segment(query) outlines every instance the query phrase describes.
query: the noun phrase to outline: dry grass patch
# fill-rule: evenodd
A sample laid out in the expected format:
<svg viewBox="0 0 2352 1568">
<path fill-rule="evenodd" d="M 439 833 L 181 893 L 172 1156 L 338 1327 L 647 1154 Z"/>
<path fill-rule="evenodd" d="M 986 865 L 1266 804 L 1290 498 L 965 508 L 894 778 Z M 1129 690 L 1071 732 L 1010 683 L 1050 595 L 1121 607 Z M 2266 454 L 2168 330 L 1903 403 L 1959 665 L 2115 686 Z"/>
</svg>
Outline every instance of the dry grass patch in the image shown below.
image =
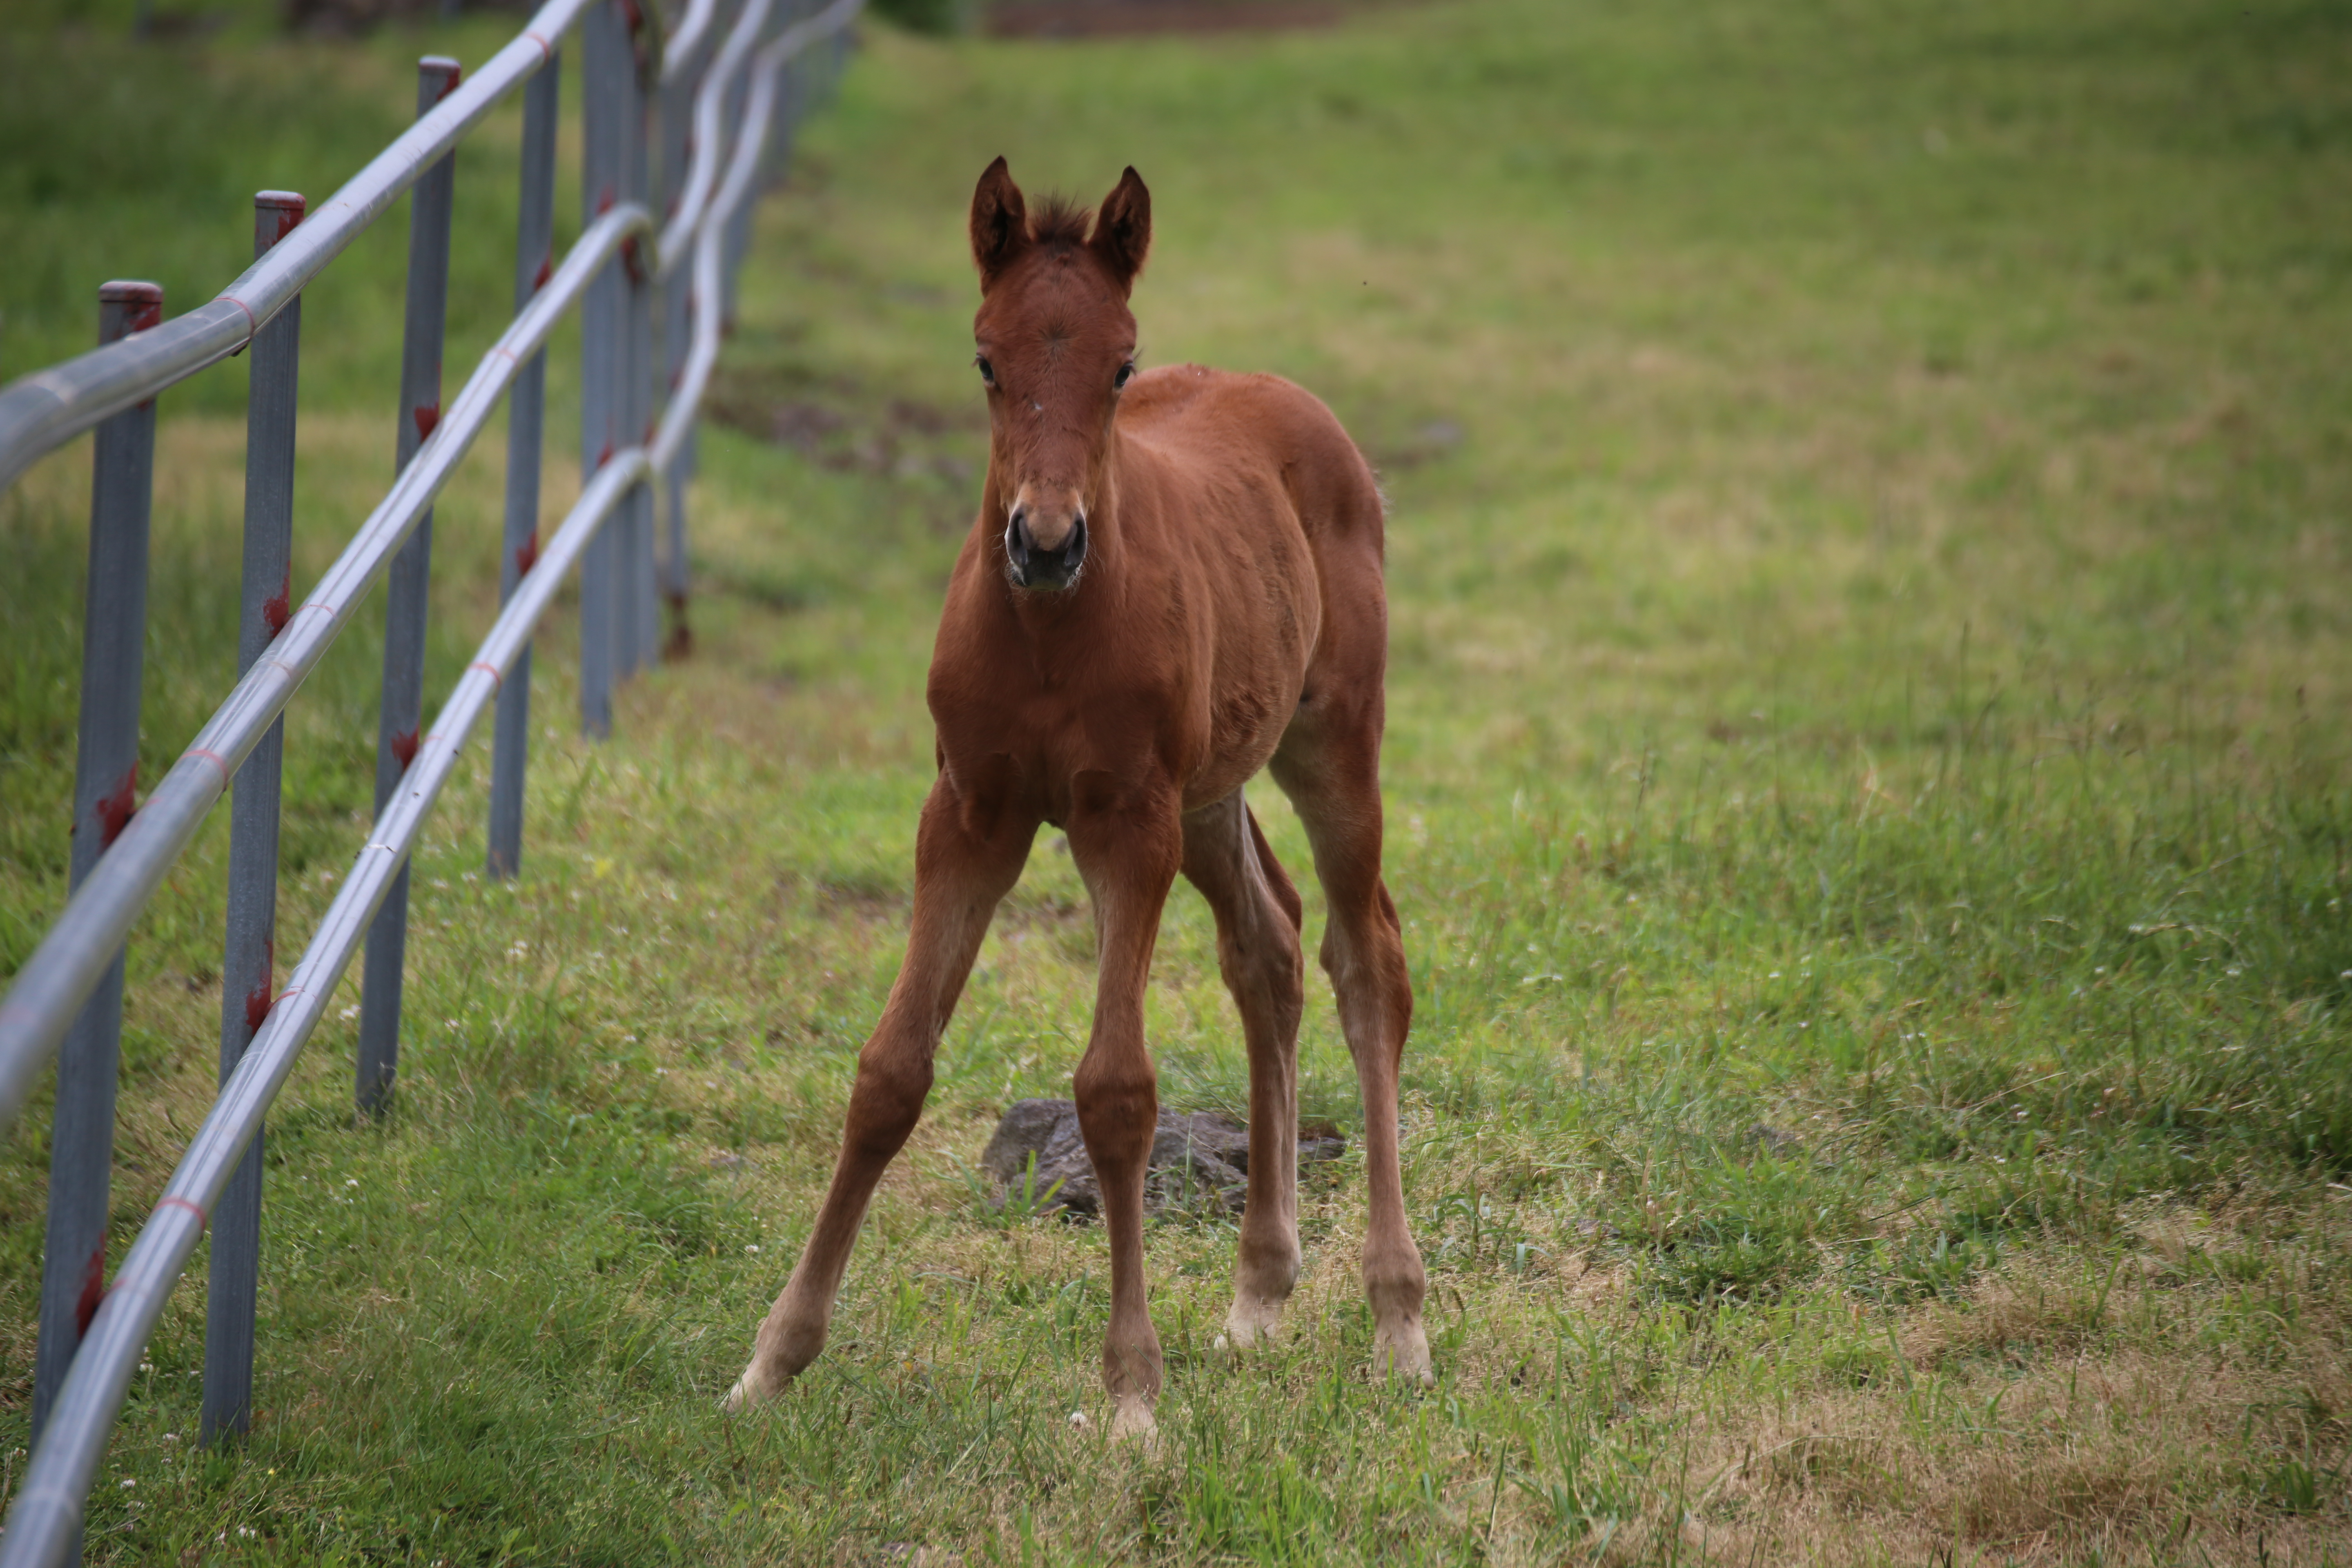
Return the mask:
<svg viewBox="0 0 2352 1568">
<path fill-rule="evenodd" d="M 2035 1563 L 2104 1562 L 2325 1563 L 2352 1549 L 2352 1517 L 2342 1479 L 2352 1454 L 2352 1411 L 2345 1403 L 2352 1364 L 2352 1326 L 2341 1291 L 2303 1300 L 2292 1335 L 2252 1355 L 2237 1331 L 2248 1316 L 2242 1291 L 2213 1284 L 2164 1289 L 2143 1283 L 2136 1268 L 2106 1283 L 2027 1263 L 1985 1281 L 1966 1303 L 1936 1303 L 1885 1325 L 1874 1352 L 1867 1327 L 1822 1359 L 1862 1384 L 1821 1390 L 1754 1415 L 1738 1404 L 1701 1415 L 1691 1429 L 1689 1516 L 1709 1561 L 1856 1563 L 1912 1560 Z M 2293 1288 L 2280 1274 L 2263 1284 Z"/>
</svg>

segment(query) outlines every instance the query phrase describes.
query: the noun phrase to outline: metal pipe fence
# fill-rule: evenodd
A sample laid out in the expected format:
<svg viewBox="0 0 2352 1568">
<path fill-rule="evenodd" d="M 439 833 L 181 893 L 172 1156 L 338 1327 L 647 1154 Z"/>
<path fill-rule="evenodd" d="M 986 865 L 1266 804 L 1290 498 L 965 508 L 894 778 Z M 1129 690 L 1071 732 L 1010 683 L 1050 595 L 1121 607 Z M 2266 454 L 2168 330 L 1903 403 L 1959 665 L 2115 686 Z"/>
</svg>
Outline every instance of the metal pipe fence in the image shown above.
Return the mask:
<svg viewBox="0 0 2352 1568">
<path fill-rule="evenodd" d="M 410 854 L 477 719 L 496 704 L 487 864 L 494 878 L 520 872 L 529 728 L 530 639 L 575 564 L 581 568 L 581 707 L 588 733 L 609 733 L 613 685 L 656 658 L 661 597 L 683 608 L 687 489 L 695 423 L 716 357 L 752 195 L 782 121 L 810 101 L 778 79 L 803 57 L 829 71 L 861 0 L 837 0 L 809 16 L 815 0 L 690 0 L 667 44 L 642 0 L 553 0 L 470 78 L 445 58 L 421 61 L 417 122 L 314 211 L 292 192 L 256 197 L 254 265 L 208 304 L 166 323 L 154 285 L 117 281 L 101 289 L 100 348 L 0 388 L 0 488 L 43 453 L 96 427 L 83 684 L 69 901 L 0 1001 L 0 1129 L 19 1115 L 51 1054 L 59 1054 L 31 1457 L 0 1537 L 0 1568 L 78 1559 L 84 1502 L 136 1364 L 200 1237 L 213 1228 L 201 1432 L 208 1443 L 243 1433 L 251 1407 L 264 1119 L 353 957 L 366 951 L 354 1097 L 362 1114 L 383 1108 L 395 1082 Z M 247 346 L 252 350 L 238 682 L 143 802 L 137 801 L 137 744 L 156 395 Z M 233 791 L 218 1097 L 110 1285 L 103 1274 L 126 937 L 220 796 Z M 408 298 L 394 484 L 299 602 L 290 579 L 301 292 L 362 230 L 412 190 Z M 277 859 L 284 708 L 374 586 L 391 577 L 373 828 L 283 990 L 275 990 Z M 446 405 L 441 394 L 455 144 L 515 88 L 524 89 L 515 317 Z M 429 728 L 420 724 L 433 503 L 502 401 L 509 407 L 499 616 Z M 548 336 L 575 304 L 582 310 L 583 494 L 544 545 L 538 531 Z M 583 231 L 558 261 L 553 233 L 560 41 L 577 25 L 583 69 Z M 656 551 L 657 498 L 667 491 L 668 550 Z M 667 226 L 653 216 L 656 174 L 670 195 Z"/>
<path fill-rule="evenodd" d="M 263 657 L 289 610 L 301 300 L 298 298 L 256 335 L 252 351 L 238 666 L 242 673 Z M 278 837 L 284 724 L 282 714 L 265 733 L 234 784 L 219 1073 L 224 1083 L 232 1074 L 273 1001 Z M 263 1139 L 257 1133 L 225 1192 L 214 1217 L 215 1261 L 208 1277 L 206 1360 L 200 1431 L 205 1442 L 223 1431 L 243 1434 L 247 1428 L 258 1271 Z M 306 204 L 298 193 L 265 192 L 256 197 L 255 251 L 261 256 L 300 224 Z"/>
<path fill-rule="evenodd" d="M 89 578 L 113 585 L 111 594 L 91 597 L 86 616 L 69 887 L 78 891 L 130 822 L 136 791 L 155 409 L 150 401 L 113 416 L 100 428 L 94 447 Z M 36 1429 L 42 1424 L 71 1364 L 73 1348 L 97 1310 L 102 1292 L 124 966 L 119 938 L 101 955 L 94 990 L 71 1023 L 68 1047 L 60 1059 L 52 1126 L 50 1186 L 33 1410 Z M 100 342 L 111 344 L 160 323 L 163 293 L 153 284 L 117 281 L 101 287 Z"/>
</svg>

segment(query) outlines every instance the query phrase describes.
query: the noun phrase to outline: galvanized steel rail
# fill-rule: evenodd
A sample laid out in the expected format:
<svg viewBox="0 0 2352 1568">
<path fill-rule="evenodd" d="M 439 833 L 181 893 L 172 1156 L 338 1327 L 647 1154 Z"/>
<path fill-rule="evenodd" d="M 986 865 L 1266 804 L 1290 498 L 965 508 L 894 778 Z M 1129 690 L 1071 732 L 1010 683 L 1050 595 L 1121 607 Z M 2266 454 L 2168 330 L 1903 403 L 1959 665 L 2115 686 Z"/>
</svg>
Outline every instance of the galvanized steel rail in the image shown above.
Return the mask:
<svg viewBox="0 0 2352 1568">
<path fill-rule="evenodd" d="M 633 204 L 609 211 L 584 232 L 550 283 L 499 340 L 438 423 L 435 437 L 399 478 L 270 644 L 268 656 L 249 669 L 107 850 L 21 971 L 0 1010 L 0 1125 L 15 1119 L 41 1066 L 110 955 L 259 740 L 352 616 L 479 434 L 528 354 L 536 352 L 593 274 L 632 236 L 650 237 L 654 222 L 644 207 Z"/>
<path fill-rule="evenodd" d="M 0 489 L 13 484 L 33 460 L 110 416 L 135 405 L 242 348 L 364 229 L 379 217 L 508 92 L 550 62 L 558 39 L 591 7 L 611 0 L 550 0 L 520 35 L 307 217 L 297 230 L 202 308 L 138 335 L 129 345 L 110 345 L 11 383 L 0 392 Z"/>
<path fill-rule="evenodd" d="M 695 314 L 691 343 L 682 373 L 652 447 L 656 468 L 667 472 L 692 434 L 695 414 L 716 363 L 724 324 L 719 310 L 708 310 Z M 726 217 L 739 209 L 748 196 L 765 153 L 761 140 L 748 135 L 737 141 L 711 210 L 717 220 L 703 226 L 694 252 L 693 297 L 705 300 L 719 299 L 722 292 Z M 745 120 L 753 125 L 771 125 L 782 68 L 810 44 L 838 32 L 857 11 L 864 0 L 837 0 L 826 9 L 787 28 L 760 52 L 753 61 Z"/>
<path fill-rule="evenodd" d="M 628 489 L 653 477 L 644 451 L 633 450 L 609 463 L 572 510 L 521 591 L 509 605 L 425 738 L 402 790 L 378 821 L 299 964 L 185 1153 L 93 1319 L 45 1434 L 36 1447 L 0 1542 L 0 1566 L 25 1568 L 58 1563 L 75 1532 L 113 1419 L 166 1300 L 205 1227 L 209 1211 L 326 1007 L 456 763 L 467 730 L 493 696 L 573 563 Z"/>
<path fill-rule="evenodd" d="M 653 657 L 653 493 L 670 483 L 673 583 L 684 584 L 682 469 L 717 350 L 751 190 L 772 142 L 784 68 L 812 44 L 841 34 L 861 0 L 839 0 L 775 33 L 777 16 L 808 0 L 690 0 L 667 52 L 636 0 L 550 0 L 522 33 L 467 79 L 451 60 L 424 61 L 417 123 L 307 217 L 297 195 L 264 192 L 257 201 L 256 264 L 205 307 L 166 323 L 152 285 L 110 284 L 102 348 L 0 388 L 0 488 L 72 436 L 101 426 L 92 517 L 92 613 L 87 631 L 73 894 L 0 1005 L 0 1129 L 13 1121 L 69 1026 L 79 1045 L 61 1068 L 34 1451 L 0 1539 L 0 1568 L 58 1563 L 78 1555 L 83 1503 L 137 1361 L 207 1221 L 216 1222 L 203 1428 L 207 1440 L 242 1431 L 249 1401 L 262 1124 L 274 1098 L 363 939 L 404 909 L 409 854 L 474 722 L 495 700 L 499 713 L 488 858 L 493 876 L 515 874 L 519 862 L 530 637 L 572 565 L 604 559 L 583 581 L 583 721 L 603 732 L 584 680 L 593 661 L 617 677 Z M 240 680 L 152 793 L 131 812 L 155 395 L 249 343 L 255 344 Z M 236 784 L 219 1097 L 110 1288 L 101 1278 L 122 946 L 131 925 L 231 782 Z M 299 606 L 287 574 L 301 289 L 412 186 L 411 302 L 397 479 Z M 414 562 L 410 637 L 388 637 L 379 817 L 285 990 L 272 996 L 278 765 L 283 709 L 394 560 Z M 527 81 L 516 317 L 445 408 L 438 393 L 450 149 L 507 92 Z M 399 729 L 420 690 L 425 546 L 433 502 L 504 398 L 511 398 L 501 614 L 428 731 Z M 536 531 L 545 343 L 562 314 L 583 300 L 583 496 L 544 547 Z M 588 226 L 557 265 L 551 252 L 558 41 L 576 22 L 586 38 Z M 656 89 L 674 113 L 692 89 L 696 136 L 663 160 L 676 214 L 657 240 L 644 97 Z M 675 381 L 656 433 L 652 421 L 656 321 L 664 320 Z M 365 1110 L 391 1085 L 390 1049 L 364 1047 L 357 1092 Z M 385 986 L 371 965 L 366 1000 L 382 996 L 396 1039 L 399 922 Z M 691 259 L 691 299 L 656 313 L 650 292 Z M 725 22 L 726 42 L 705 69 L 701 58 Z"/>
</svg>

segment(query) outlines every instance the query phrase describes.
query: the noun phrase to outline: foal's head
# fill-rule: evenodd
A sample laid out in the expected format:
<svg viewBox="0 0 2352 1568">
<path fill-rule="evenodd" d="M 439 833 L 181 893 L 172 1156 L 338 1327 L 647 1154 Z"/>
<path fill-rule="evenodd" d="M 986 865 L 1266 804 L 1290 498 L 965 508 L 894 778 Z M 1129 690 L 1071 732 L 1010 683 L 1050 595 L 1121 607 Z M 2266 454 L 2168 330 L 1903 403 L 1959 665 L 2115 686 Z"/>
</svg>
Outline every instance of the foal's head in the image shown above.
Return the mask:
<svg viewBox="0 0 2352 1568">
<path fill-rule="evenodd" d="M 1003 506 L 1006 573 L 1016 589 L 1062 590 L 1076 583 L 1087 552 L 1087 511 L 1099 493 L 1118 395 L 1135 372 L 1136 326 L 1127 300 L 1150 246 L 1150 195 L 1131 166 L 1095 215 L 1051 197 L 1032 215 L 1001 156 L 983 174 L 974 195 L 969 226 L 983 297 L 975 319 L 976 364 L 987 389 L 992 429 L 993 499 Z"/>
</svg>

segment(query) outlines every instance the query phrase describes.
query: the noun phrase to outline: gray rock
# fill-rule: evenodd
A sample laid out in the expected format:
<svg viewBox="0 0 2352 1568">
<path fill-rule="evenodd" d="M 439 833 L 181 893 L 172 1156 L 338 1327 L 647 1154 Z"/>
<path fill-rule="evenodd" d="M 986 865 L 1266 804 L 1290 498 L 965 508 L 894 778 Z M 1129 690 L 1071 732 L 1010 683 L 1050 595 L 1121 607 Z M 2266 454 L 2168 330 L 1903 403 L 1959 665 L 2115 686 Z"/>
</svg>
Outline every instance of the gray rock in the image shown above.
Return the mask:
<svg viewBox="0 0 2352 1568">
<path fill-rule="evenodd" d="M 1055 1127 L 1066 1119 L 1074 1119 L 1075 1107 L 1072 1101 L 1034 1099 L 1017 1101 L 1004 1113 L 982 1159 L 984 1173 L 1001 1187 L 1016 1179 L 1032 1152 L 1041 1156 Z"/>
<path fill-rule="evenodd" d="M 1074 1101 L 1062 1100 L 1025 1100 L 1007 1110 L 982 1158 L 982 1168 L 995 1190 L 998 1204 L 1029 1202 L 1041 1209 L 1090 1216 L 1100 1214 L 1100 1190 L 1084 1144 Z M 1145 1200 L 1149 1208 L 1239 1212 L 1246 1196 L 1248 1135 L 1245 1124 L 1216 1112 L 1181 1112 L 1162 1109 L 1150 1161 Z M 1301 1163 L 1335 1159 L 1345 1150 L 1344 1137 L 1328 1122 L 1301 1124 L 1298 1151 Z"/>
</svg>

